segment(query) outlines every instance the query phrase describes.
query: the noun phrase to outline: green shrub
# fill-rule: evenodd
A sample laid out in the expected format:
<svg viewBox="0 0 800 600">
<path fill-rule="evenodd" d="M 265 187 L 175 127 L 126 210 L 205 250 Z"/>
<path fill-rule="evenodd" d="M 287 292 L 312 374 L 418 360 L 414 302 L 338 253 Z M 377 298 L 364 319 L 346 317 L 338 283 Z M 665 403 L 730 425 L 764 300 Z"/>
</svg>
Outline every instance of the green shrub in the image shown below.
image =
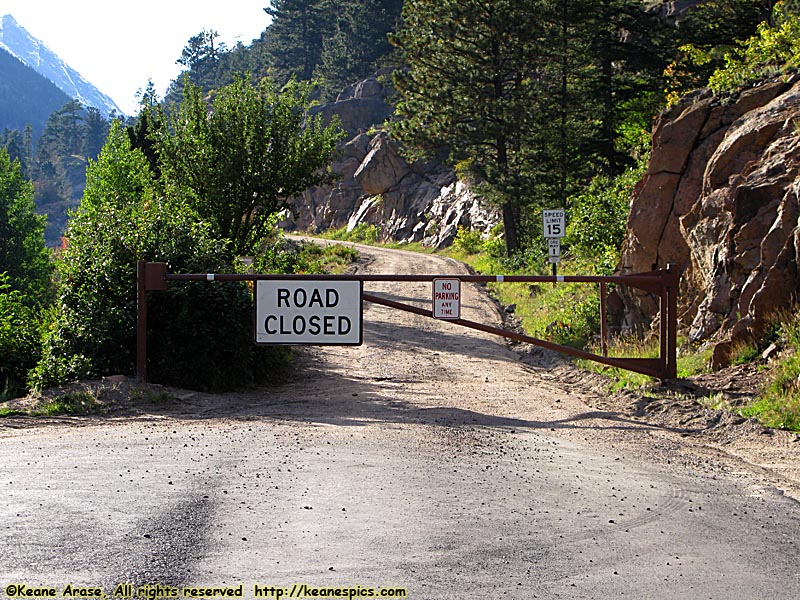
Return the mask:
<svg viewBox="0 0 800 600">
<path fill-rule="evenodd" d="M 194 212 L 179 203 L 163 201 L 117 207 L 104 206 L 74 215 L 67 232 L 69 243 L 57 264 L 60 280 L 58 315 L 45 336 L 43 356 L 33 375 L 32 382 L 39 388 L 81 378 L 93 378 L 115 373 L 133 374 L 135 362 L 136 288 L 136 262 L 141 259 L 166 263 L 171 272 L 223 272 L 231 270 L 233 261 L 222 243 L 212 238 L 207 227 L 199 223 Z M 202 389 L 221 389 L 226 381 L 247 383 L 254 378 L 254 351 L 252 347 L 252 307 L 248 286 L 236 283 L 183 283 L 170 285 L 167 292 L 150 292 L 148 319 L 149 331 L 148 370 L 154 381 Z"/>
<path fill-rule="evenodd" d="M 27 305 L 21 292 L 11 289 L 7 274 L 0 272 L 0 402 L 23 394 L 27 391 L 26 382 L 28 371 L 35 366 L 40 356 L 39 318 L 35 310 Z"/>
<path fill-rule="evenodd" d="M 69 245 L 57 264 L 61 281 L 57 318 L 46 335 L 42 360 L 33 373 L 32 383 L 39 388 L 82 378 L 94 378 L 111 374 L 134 374 L 136 354 L 136 264 L 139 259 L 167 263 L 170 272 L 232 272 L 234 261 L 223 243 L 213 238 L 191 209 L 177 203 L 163 201 L 112 209 L 107 207 L 74 215 L 68 230 Z M 247 284 L 235 282 L 172 282 L 166 291 L 150 292 L 148 302 L 148 374 L 152 381 L 196 389 L 219 391 L 269 377 L 277 355 L 285 355 L 286 351 L 254 346 L 252 327 L 252 296 Z"/>
<path fill-rule="evenodd" d="M 778 2 L 774 9 L 774 25 L 764 22 L 759 25 L 756 34 L 742 44 L 738 49 L 726 54 L 724 67 L 716 71 L 709 79 L 709 87 L 716 92 L 732 91 L 760 79 L 800 67 L 800 16 L 793 11 L 788 2 Z"/>
<path fill-rule="evenodd" d="M 39 412 L 46 415 L 58 415 L 65 414 L 72 415 L 87 414 L 93 412 L 98 408 L 96 399 L 90 392 L 77 391 L 75 392 L 67 392 L 58 396 L 51 401 L 42 406 Z"/>
<path fill-rule="evenodd" d="M 264 248 L 254 264 L 255 270 L 260 273 L 312 274 L 344 272 L 345 268 L 357 259 L 359 255 L 358 251 L 351 246 L 338 244 L 325 245 L 314 243 L 303 243 L 284 238 L 279 238 Z"/>
<path fill-rule="evenodd" d="M 462 226 L 459 226 L 455 237 L 453 241 L 453 245 L 456 250 L 459 250 L 469 255 L 477 254 L 483 250 L 483 239 L 480 231 L 468 229 Z"/>
<path fill-rule="evenodd" d="M 12 162 L 6 149 L 0 146 L 0 273 L 5 272 L 9 277 L 3 282 L 23 294 L 22 301 L 29 306 L 44 306 L 52 300 L 50 281 L 51 271 L 50 252 L 45 246 L 44 232 L 47 217 L 35 214 L 34 193 L 34 185 L 23 177 L 18 160 Z"/>
<path fill-rule="evenodd" d="M 379 237 L 379 230 L 377 226 L 362 222 L 350 229 L 346 226 L 324 233 L 323 237 L 335 240 L 369 244 L 377 244 Z"/>
<path fill-rule="evenodd" d="M 602 177 L 595 178 L 584 192 L 569 199 L 570 206 L 566 237 L 564 241 L 573 256 L 592 266 L 597 274 L 610 274 L 618 263 L 622 241 L 625 235 L 631 195 L 634 187 L 643 175 L 646 165 L 646 161 L 641 161 L 638 166 L 613 179 Z"/>
<path fill-rule="evenodd" d="M 114 124 L 98 161 L 90 163 L 87 173 L 87 186 L 80 208 L 71 216 L 65 236 L 68 244 L 56 262 L 59 283 L 55 314 L 44 335 L 42 356 L 29 381 L 37 388 L 112 374 L 133 374 L 136 360 L 136 273 L 138 260 L 166 263 L 171 273 L 233 272 L 239 263 L 229 251 L 230 242 L 218 239 L 183 198 L 181 192 L 169 186 L 167 198 L 161 198 L 146 159 L 140 150 L 131 148 L 129 139 L 118 124 Z M 246 384 L 272 375 L 272 369 L 285 364 L 287 351 L 254 346 L 252 323 L 252 294 L 245 283 L 172 283 L 166 291 L 148 293 L 148 376 L 159 383 L 206 390 L 221 390 Z"/>
<path fill-rule="evenodd" d="M 358 223 L 349 233 L 348 238 L 350 241 L 368 244 L 375 244 L 378 240 L 379 234 L 377 226 L 364 223 Z"/>
<path fill-rule="evenodd" d="M 583 349 L 600 329 L 599 295 L 594 287 L 583 284 L 562 283 L 555 286 L 545 286 L 540 289 L 541 305 L 538 324 L 532 327 L 533 335 L 563 345 Z"/>
<path fill-rule="evenodd" d="M 800 431 L 800 312 L 795 309 L 788 312 L 782 311 L 775 316 L 778 324 L 778 335 L 792 353 L 789 357 L 781 361 L 775 369 L 770 381 L 758 399 L 741 410 L 742 416 L 755 417 L 768 426 Z"/>
</svg>

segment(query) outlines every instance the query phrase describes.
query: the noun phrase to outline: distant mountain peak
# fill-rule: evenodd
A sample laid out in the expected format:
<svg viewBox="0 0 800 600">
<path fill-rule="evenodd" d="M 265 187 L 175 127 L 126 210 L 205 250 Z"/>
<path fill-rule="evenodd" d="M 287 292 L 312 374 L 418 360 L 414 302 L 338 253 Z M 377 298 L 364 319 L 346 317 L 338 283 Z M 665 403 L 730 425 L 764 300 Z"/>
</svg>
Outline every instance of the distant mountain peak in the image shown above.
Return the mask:
<svg viewBox="0 0 800 600">
<path fill-rule="evenodd" d="M 9 13 L 0 18 L 0 48 L 11 54 L 21 62 L 49 80 L 70 97 L 78 100 L 86 107 L 95 107 L 106 117 L 114 110 L 120 115 L 124 114 L 111 98 L 104 94 L 61 59 L 41 41 L 29 34 Z"/>
</svg>

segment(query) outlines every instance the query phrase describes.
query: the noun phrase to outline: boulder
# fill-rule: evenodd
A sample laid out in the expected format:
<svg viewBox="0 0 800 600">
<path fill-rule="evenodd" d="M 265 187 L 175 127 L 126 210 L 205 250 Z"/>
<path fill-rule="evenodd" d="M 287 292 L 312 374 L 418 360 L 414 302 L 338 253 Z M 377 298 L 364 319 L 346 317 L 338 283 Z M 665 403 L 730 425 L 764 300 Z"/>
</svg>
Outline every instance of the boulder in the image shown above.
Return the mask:
<svg viewBox="0 0 800 600">
<path fill-rule="evenodd" d="M 439 161 L 409 163 L 398 145 L 385 132 L 369 133 L 393 113 L 386 99 L 386 91 L 377 78 L 369 78 L 343 90 L 336 102 L 315 109 L 327 119 L 338 116 L 349 135 L 345 143 L 340 145 L 332 166 L 335 177 L 334 183 L 310 189 L 294 200 L 293 217 L 282 224 L 285 228 L 309 231 L 323 231 L 347 226 L 350 231 L 360 224 L 376 225 L 381 241 L 420 242 L 427 246 L 441 248 L 453 242 L 459 226 L 479 230 L 487 234 L 501 219 L 497 207 L 485 205 L 474 195 L 468 182 L 458 181 L 454 173 Z"/>
<path fill-rule="evenodd" d="M 369 151 L 356 171 L 353 176 L 363 191 L 369 195 L 378 195 L 398 187 L 411 170 L 410 165 L 399 155 L 397 144 L 389 140 L 386 133 L 382 132 L 372 138 L 369 144 Z"/>
<path fill-rule="evenodd" d="M 312 115 L 321 114 L 325 122 L 329 122 L 334 116 L 338 117 L 343 128 L 349 137 L 355 135 L 360 131 L 365 131 L 383 124 L 393 113 L 392 107 L 385 101 L 387 93 L 377 77 L 372 77 L 357 83 L 340 93 L 335 102 L 324 104 L 314 107 L 308 112 Z"/>
</svg>

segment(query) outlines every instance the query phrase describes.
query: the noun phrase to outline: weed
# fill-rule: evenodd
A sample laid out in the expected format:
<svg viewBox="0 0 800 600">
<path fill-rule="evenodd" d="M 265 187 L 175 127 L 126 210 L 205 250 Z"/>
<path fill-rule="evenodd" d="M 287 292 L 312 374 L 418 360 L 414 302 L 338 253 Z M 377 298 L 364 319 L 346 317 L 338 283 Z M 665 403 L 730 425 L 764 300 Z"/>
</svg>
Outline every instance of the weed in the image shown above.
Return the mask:
<svg viewBox="0 0 800 600">
<path fill-rule="evenodd" d="M 710 368 L 713 346 L 709 346 L 697 349 L 697 348 L 686 347 L 677 357 L 677 378 L 687 378 L 702 373 L 708 372 Z"/>
<path fill-rule="evenodd" d="M 334 240 L 345 241 L 368 244 L 373 244 L 377 242 L 379 237 L 379 231 L 377 226 L 365 223 L 360 223 L 351 229 L 347 226 L 321 234 L 321 237 Z"/>
<path fill-rule="evenodd" d="M 716 410 L 730 410 L 731 408 L 729 401 L 724 396 L 722 393 L 709 393 L 708 395 L 702 398 L 698 398 L 698 402 L 707 409 Z"/>
<path fill-rule="evenodd" d="M 653 377 L 619 368 L 604 365 L 586 360 L 580 360 L 578 364 L 586 370 L 602 373 L 611 379 L 608 388 L 609 394 L 624 389 L 639 389 L 653 382 Z M 641 358 L 657 358 L 659 351 L 658 340 L 642 340 L 631 336 L 629 337 L 618 337 L 610 341 L 608 345 L 608 355 L 612 357 Z M 595 345 L 591 345 L 588 349 L 593 352 L 599 354 L 601 349 Z"/>
<path fill-rule="evenodd" d="M 175 399 L 174 397 L 165 390 L 156 390 L 148 388 L 135 388 L 130 393 L 130 399 L 135 402 L 139 402 L 146 401 L 153 404 L 165 404 Z"/>
<path fill-rule="evenodd" d="M 88 392 L 82 391 L 67 392 L 56 397 L 36 411 L 38 414 L 53 415 L 66 414 L 70 415 L 87 414 L 93 412 L 97 409 L 97 405 L 96 398 Z"/>
<path fill-rule="evenodd" d="M 800 433 L 800 395 L 797 390 L 788 394 L 766 396 L 743 408 L 739 413 L 745 417 L 754 417 L 767 427 L 786 429 Z"/>
<path fill-rule="evenodd" d="M 757 343 L 753 341 L 738 341 L 732 345 L 730 353 L 730 364 L 733 366 L 737 366 L 747 364 L 757 358 L 760 352 Z"/>
<path fill-rule="evenodd" d="M 0 418 L 10 417 L 15 416 L 22 416 L 27 414 L 26 412 L 18 409 L 13 409 L 6 407 L 2 407 L 0 410 Z"/>
<path fill-rule="evenodd" d="M 462 251 L 469 255 L 473 255 L 477 254 L 481 251 L 483 242 L 481 233 L 480 231 L 468 229 L 462 226 L 459 226 L 455 237 L 453 241 L 453 245 L 456 250 Z"/>
</svg>

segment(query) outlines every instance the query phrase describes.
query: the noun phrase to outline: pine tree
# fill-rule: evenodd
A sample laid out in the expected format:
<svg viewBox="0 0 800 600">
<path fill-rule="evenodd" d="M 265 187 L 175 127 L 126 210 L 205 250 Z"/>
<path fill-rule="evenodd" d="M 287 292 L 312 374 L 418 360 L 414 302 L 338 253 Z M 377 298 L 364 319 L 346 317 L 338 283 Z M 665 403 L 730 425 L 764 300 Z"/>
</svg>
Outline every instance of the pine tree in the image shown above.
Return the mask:
<svg viewBox="0 0 800 600">
<path fill-rule="evenodd" d="M 336 15 L 332 25 L 333 29 L 325 36 L 320 60 L 314 72 L 315 78 L 320 82 L 323 99 L 333 99 L 342 89 L 377 70 L 393 51 L 387 36 L 395 29 L 402 7 L 402 2 L 398 0 L 380 0 L 372 2 L 364 2 L 360 0 L 328 0 L 324 7 L 326 11 Z"/>
<path fill-rule="evenodd" d="M 293 77 L 308 82 L 312 77 L 315 67 L 320 61 L 323 42 L 323 32 L 328 30 L 327 23 L 331 17 L 330 13 L 323 12 L 321 0 L 271 0 L 270 6 L 263 9 L 272 18 L 272 22 L 262 37 L 265 52 L 269 59 L 272 77 L 281 85 Z"/>
<path fill-rule="evenodd" d="M 677 22 L 675 32 L 677 57 L 668 69 L 668 85 L 675 97 L 692 89 L 706 85 L 711 74 L 725 65 L 725 55 L 733 50 L 742 42 L 755 34 L 759 24 L 763 22 L 771 23 L 776 0 L 707 0 L 687 10 Z"/>
<path fill-rule="evenodd" d="M 507 250 L 511 254 L 520 247 L 518 232 L 520 206 L 535 201 L 536 186 L 528 163 L 538 151 L 536 133 L 542 129 L 543 104 L 550 101 L 544 95 L 553 89 L 548 72 L 540 68 L 539 61 L 548 43 L 541 2 L 502 0 L 489 3 L 476 0 L 407 0 L 402 11 L 403 25 L 392 38 L 408 65 L 408 69 L 396 71 L 395 84 L 401 99 L 398 105 L 399 118 L 392 127 L 393 134 L 406 144 L 432 153 L 446 145 L 454 162 L 459 162 L 488 184 L 502 207 Z"/>
<path fill-rule="evenodd" d="M 207 88 L 213 85 L 215 79 L 217 67 L 221 58 L 227 51 L 225 43 L 215 44 L 219 34 L 216 30 L 204 30 L 190 38 L 183 50 L 180 58 L 175 62 L 185 67 L 191 81 L 197 85 Z"/>
<path fill-rule="evenodd" d="M 655 107 L 659 78 L 665 62 L 651 38 L 659 40 L 659 31 L 638 0 L 612 0 L 601 3 L 592 0 L 456 1 L 407 0 L 403 12 L 403 25 L 393 38 L 409 68 L 397 72 L 395 79 L 400 98 L 393 134 L 408 145 L 431 152 L 446 146 L 454 163 L 480 177 L 491 196 L 502 205 L 507 248 L 510 253 L 520 246 L 519 226 L 523 239 L 535 233 L 526 224 L 539 222 L 533 215 L 543 208 L 567 207 L 567 198 L 587 184 L 596 173 L 616 174 L 627 164 L 619 143 L 626 125 Z"/>
<path fill-rule="evenodd" d="M 12 161 L 5 148 L 0 148 L 0 273 L 7 272 L 10 288 L 20 291 L 29 305 L 40 305 L 46 303 L 50 272 L 49 253 L 44 244 L 44 231 L 46 218 L 35 213 L 33 184 L 23 177 L 18 160 Z"/>
</svg>

